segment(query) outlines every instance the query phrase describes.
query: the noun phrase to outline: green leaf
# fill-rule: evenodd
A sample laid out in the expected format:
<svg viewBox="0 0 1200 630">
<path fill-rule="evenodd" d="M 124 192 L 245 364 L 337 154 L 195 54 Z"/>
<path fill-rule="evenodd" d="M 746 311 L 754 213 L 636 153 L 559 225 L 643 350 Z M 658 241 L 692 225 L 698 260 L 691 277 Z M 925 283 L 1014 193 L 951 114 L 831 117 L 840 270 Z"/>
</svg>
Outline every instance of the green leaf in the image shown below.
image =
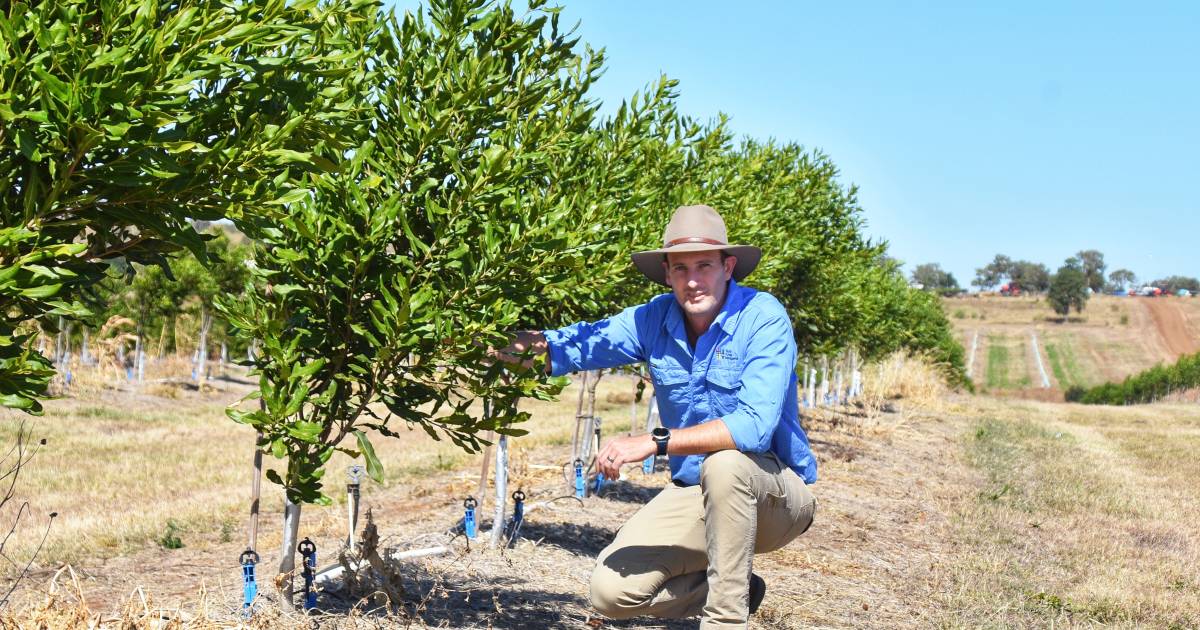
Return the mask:
<svg viewBox="0 0 1200 630">
<path fill-rule="evenodd" d="M 300 188 L 296 188 L 269 202 L 269 204 L 280 205 L 292 203 L 306 198 L 311 193 L 306 189 Z"/>
<path fill-rule="evenodd" d="M 62 288 L 64 284 L 58 283 L 25 288 L 19 292 L 22 296 L 35 299 L 45 299 L 57 295 Z"/>
<path fill-rule="evenodd" d="M 318 422 L 302 421 L 297 421 L 287 429 L 288 434 L 293 437 L 304 442 L 312 443 L 316 443 L 317 439 L 324 429 L 324 424 Z"/>
<path fill-rule="evenodd" d="M 375 453 L 374 449 L 366 434 L 361 430 L 355 430 L 354 433 L 356 437 L 359 448 L 363 455 L 365 461 L 368 474 L 372 479 L 378 483 L 383 483 L 383 468 Z"/>
</svg>

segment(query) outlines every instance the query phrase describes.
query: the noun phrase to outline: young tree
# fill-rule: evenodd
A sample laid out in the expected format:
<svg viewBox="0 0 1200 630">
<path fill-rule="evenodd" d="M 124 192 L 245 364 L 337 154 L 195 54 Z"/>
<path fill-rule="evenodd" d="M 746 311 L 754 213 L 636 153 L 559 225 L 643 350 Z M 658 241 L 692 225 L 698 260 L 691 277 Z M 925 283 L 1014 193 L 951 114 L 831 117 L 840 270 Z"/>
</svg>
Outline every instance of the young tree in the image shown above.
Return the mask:
<svg viewBox="0 0 1200 630">
<path fill-rule="evenodd" d="M 1073 307 L 1077 313 L 1081 313 L 1088 299 L 1086 275 L 1078 258 L 1069 258 L 1053 277 L 1048 296 L 1048 300 L 1055 312 L 1061 316 L 1064 322 Z"/>
</svg>

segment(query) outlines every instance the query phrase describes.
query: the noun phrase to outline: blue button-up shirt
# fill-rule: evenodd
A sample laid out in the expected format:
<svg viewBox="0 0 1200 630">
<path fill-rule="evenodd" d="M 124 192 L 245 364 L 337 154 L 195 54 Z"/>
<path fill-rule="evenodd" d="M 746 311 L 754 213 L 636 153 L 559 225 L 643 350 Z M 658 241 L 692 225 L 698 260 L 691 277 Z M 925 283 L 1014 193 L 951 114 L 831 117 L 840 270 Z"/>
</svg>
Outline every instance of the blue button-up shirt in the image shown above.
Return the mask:
<svg viewBox="0 0 1200 630">
<path fill-rule="evenodd" d="M 817 464 L 800 423 L 795 363 L 797 354 L 791 323 L 783 306 L 770 294 L 741 286 L 730 279 L 723 309 L 693 348 L 688 340 L 683 314 L 673 294 L 661 294 L 645 304 L 628 308 L 613 317 L 592 323 L 582 322 L 556 330 L 545 331 L 554 375 L 648 362 L 655 387 L 662 424 L 668 428 L 690 427 L 718 418 L 723 420 L 740 452 L 773 452 L 808 483 L 817 481 Z M 670 456 L 672 478 L 686 485 L 698 484 L 704 455 Z"/>
</svg>

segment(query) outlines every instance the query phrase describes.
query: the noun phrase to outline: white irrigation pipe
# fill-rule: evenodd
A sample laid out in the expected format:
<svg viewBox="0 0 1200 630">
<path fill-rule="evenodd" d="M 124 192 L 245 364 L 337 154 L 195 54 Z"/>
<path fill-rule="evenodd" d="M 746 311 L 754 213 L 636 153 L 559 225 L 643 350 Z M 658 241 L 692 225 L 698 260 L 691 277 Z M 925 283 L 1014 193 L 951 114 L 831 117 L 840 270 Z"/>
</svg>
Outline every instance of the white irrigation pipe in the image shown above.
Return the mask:
<svg viewBox="0 0 1200 630">
<path fill-rule="evenodd" d="M 1031 331 L 1031 343 L 1035 359 L 1042 382 L 1042 388 L 1050 388 L 1050 382 L 1042 361 L 1037 340 L 1036 332 Z"/>
<path fill-rule="evenodd" d="M 450 551 L 448 547 L 442 546 L 432 547 L 391 553 L 386 555 L 386 559 L 396 561 L 444 554 Z M 314 584 L 320 584 L 331 581 L 341 576 L 346 568 L 339 563 L 330 565 L 318 571 L 314 579 Z M 364 561 L 350 562 L 350 567 L 355 570 L 367 563 Z"/>
<path fill-rule="evenodd" d="M 979 334 L 978 330 L 976 330 L 973 336 L 966 368 L 966 375 L 968 379 L 972 377 L 973 370 L 978 342 Z"/>
</svg>

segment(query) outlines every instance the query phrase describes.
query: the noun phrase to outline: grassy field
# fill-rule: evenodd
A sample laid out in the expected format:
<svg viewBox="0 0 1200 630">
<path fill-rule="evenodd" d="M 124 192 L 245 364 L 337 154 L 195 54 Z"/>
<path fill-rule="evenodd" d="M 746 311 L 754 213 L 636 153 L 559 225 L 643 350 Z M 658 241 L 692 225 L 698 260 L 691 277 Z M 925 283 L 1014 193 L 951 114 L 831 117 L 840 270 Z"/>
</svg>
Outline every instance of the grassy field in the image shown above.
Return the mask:
<svg viewBox="0 0 1200 630">
<path fill-rule="evenodd" d="M 968 348 L 974 335 L 978 334 L 980 341 L 973 372 L 976 383 L 995 393 L 1008 392 L 1018 395 L 1035 394 L 1040 384 L 1029 341 L 1031 333 L 1037 333 L 1044 364 L 1052 380 L 1049 395 L 1037 394 L 1036 398 L 1052 398 L 1074 385 L 1085 387 L 1122 379 L 1159 363 L 1173 361 L 1179 356 L 1169 346 L 1148 310 L 1148 299 L 1104 296 L 1092 296 L 1082 314 L 1074 315 L 1066 322 L 1059 321 L 1043 297 L 970 296 L 943 300 L 944 309 L 955 328 L 957 338 Z M 1185 323 L 1187 333 L 1200 339 L 1200 299 L 1160 298 L 1157 304 L 1178 310 Z"/>
<path fill-rule="evenodd" d="M 972 497 L 961 504 L 958 514 L 958 540 L 975 550 L 956 559 L 954 575 L 961 588 L 950 591 L 949 606 L 962 611 L 954 621 L 965 626 L 1042 627 L 1058 624 L 1122 627 L 1190 628 L 1200 623 L 1200 525 L 1193 516 L 1200 508 L 1194 489 L 1200 463 L 1192 454 L 1200 445 L 1200 411 L 1193 406 L 1174 405 L 1099 410 L 1039 403 L 985 404 L 974 410 L 963 445 L 967 462 L 982 475 Z"/>
</svg>

